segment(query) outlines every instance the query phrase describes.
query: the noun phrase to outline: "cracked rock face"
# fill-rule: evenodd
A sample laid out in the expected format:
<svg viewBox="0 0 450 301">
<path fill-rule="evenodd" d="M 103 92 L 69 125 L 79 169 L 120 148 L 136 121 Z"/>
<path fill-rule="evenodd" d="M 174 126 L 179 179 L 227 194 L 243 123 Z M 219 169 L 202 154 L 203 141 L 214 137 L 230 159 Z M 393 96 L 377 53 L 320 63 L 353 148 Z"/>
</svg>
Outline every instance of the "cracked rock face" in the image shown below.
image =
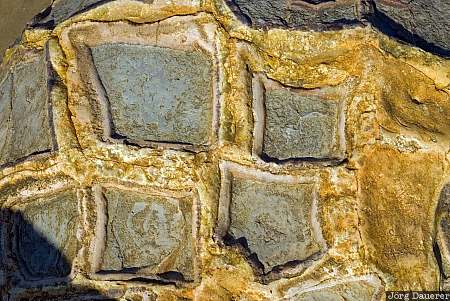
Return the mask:
<svg viewBox="0 0 450 301">
<path fill-rule="evenodd" d="M 274 268 L 287 264 L 298 264 L 313 257 L 317 257 L 324 247 L 317 229 L 318 225 L 315 200 L 314 183 L 289 183 L 290 179 L 281 177 L 270 179 L 270 175 L 266 175 L 266 178 L 254 178 L 249 170 L 238 171 L 233 169 L 224 171 L 230 173 L 224 181 L 222 189 L 223 197 L 220 201 L 223 214 L 218 222 L 220 227 L 224 225 L 229 236 L 257 258 L 255 264 L 261 264 L 264 274 L 270 273 Z"/>
<path fill-rule="evenodd" d="M 150 196 L 139 193 L 122 191 L 114 189 L 106 189 L 104 193 L 107 209 L 107 219 L 105 249 L 102 258 L 101 271 L 120 271 L 124 272 L 143 269 L 154 275 L 170 272 L 179 272 L 187 280 L 192 280 L 193 274 L 192 214 L 192 204 L 185 200 L 178 200 L 156 196 Z"/>
<path fill-rule="evenodd" d="M 71 272 L 72 262 L 77 253 L 77 248 L 78 244 L 76 234 L 78 222 L 77 199 L 76 192 L 72 191 L 66 191 L 58 194 L 52 197 L 41 198 L 33 201 L 21 211 L 13 213 L 15 243 L 13 252 L 17 255 L 19 269 L 23 276 L 28 280 L 43 280 L 47 278 L 54 278 L 67 276 Z"/>
<path fill-rule="evenodd" d="M 267 1 L 253 0 L 249 1 L 243 0 L 229 0 L 228 2 L 233 11 L 244 20 L 248 21 L 251 25 L 262 28 L 274 28 L 278 27 L 291 28 L 308 28 L 318 30 L 327 30 L 344 27 L 359 26 L 369 22 L 382 32 L 441 55 L 450 56 L 450 35 L 448 31 L 442 29 L 450 27 L 450 5 L 449 1 L 434 0 L 430 1 L 426 0 L 412 1 L 402 0 L 398 1 L 386 0 L 339 0 L 335 1 L 307 0 L 275 0 Z"/>
<path fill-rule="evenodd" d="M 306 157 L 313 158 L 328 158 L 333 157 L 337 149 L 338 104 L 332 101 L 327 100 L 323 100 L 313 95 L 300 95 L 288 90 L 273 90 L 265 94 L 266 121 L 265 122 L 263 152 L 267 156 L 281 160 Z"/>
<path fill-rule="evenodd" d="M 213 97 L 212 88 L 212 66 L 211 57 L 199 51 L 184 51 L 154 46 L 146 46 L 119 44 L 106 44 L 92 48 L 92 55 L 102 83 L 105 88 L 111 109 L 112 121 L 115 134 L 138 140 L 180 143 L 199 145 L 207 144 L 212 124 L 212 109 Z"/>
<path fill-rule="evenodd" d="M 44 54 L 33 55 L 28 61 L 19 63 L 4 77 L 0 83 L 0 165 L 13 162 L 33 154 L 47 152 L 52 149 L 52 136 L 50 128 L 47 82 L 47 65 Z"/>
<path fill-rule="evenodd" d="M 284 1 L 226 0 L 60 1 L 35 19 L 17 44 L 7 51 L 0 68 L 0 293 L 2 301 L 31 300 L 208 301 L 288 301 L 383 300 L 384 291 L 439 290 L 450 288 L 449 218 L 450 61 L 446 58 L 448 31 L 429 33 L 448 23 L 446 3 L 415 1 L 300 0 Z M 397 37 L 423 48 L 397 41 Z"/>
<path fill-rule="evenodd" d="M 374 18 L 376 19 L 375 23 L 379 25 L 382 29 L 387 29 L 389 34 L 396 36 L 402 37 L 411 43 L 428 49 L 439 54 L 449 56 L 450 54 L 450 33 L 442 28 L 450 28 L 450 1 L 430 0 L 406 1 L 374 0 L 375 13 Z"/>
</svg>

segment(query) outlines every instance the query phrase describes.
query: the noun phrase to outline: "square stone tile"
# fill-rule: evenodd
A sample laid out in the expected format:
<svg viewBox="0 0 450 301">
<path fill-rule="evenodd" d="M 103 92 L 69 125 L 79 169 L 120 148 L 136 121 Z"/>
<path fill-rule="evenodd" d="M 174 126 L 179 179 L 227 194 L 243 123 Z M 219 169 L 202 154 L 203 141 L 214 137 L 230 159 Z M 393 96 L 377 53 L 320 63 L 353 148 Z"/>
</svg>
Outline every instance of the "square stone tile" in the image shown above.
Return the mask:
<svg viewBox="0 0 450 301">
<path fill-rule="evenodd" d="M 53 146 L 49 117 L 47 64 L 45 60 L 45 54 L 43 52 L 29 60 L 18 64 L 12 68 L 10 73 L 6 77 L 0 85 L 0 165 L 7 163 L 13 162 L 31 155 L 50 151 Z"/>
<path fill-rule="evenodd" d="M 17 258 L 18 262 L 18 268 L 20 272 L 26 280 L 43 280 L 68 276 L 71 271 L 73 261 L 77 253 L 78 247 L 78 242 L 76 236 L 78 221 L 78 212 L 77 195 L 75 190 L 68 190 L 49 197 L 44 197 L 34 200 L 29 203 L 22 209 L 12 211 L 12 219 L 14 226 L 13 252 Z"/>
<path fill-rule="evenodd" d="M 225 226 L 227 234 L 235 241 L 245 239 L 249 253 L 255 253 L 266 274 L 270 272 L 276 267 L 295 262 L 301 262 L 314 256 L 323 250 L 323 240 L 317 230 L 319 226 L 316 220 L 315 185 L 312 181 L 304 182 L 285 176 L 276 176 L 255 170 L 246 169 L 232 165 L 224 167 L 224 177 L 219 209 L 219 227 Z"/>
<path fill-rule="evenodd" d="M 213 65 L 211 56 L 199 50 L 180 50 L 156 46 L 123 44 L 116 43 L 99 45 L 91 48 L 93 60 L 101 81 L 105 89 L 109 102 L 114 134 L 135 140 L 200 145 L 208 145 L 213 119 Z"/>
<path fill-rule="evenodd" d="M 256 151 L 265 161 L 281 161 L 294 159 L 339 160 L 343 158 L 343 147 L 341 139 L 343 135 L 340 129 L 340 120 L 341 116 L 340 99 L 332 99 L 340 94 L 335 92 L 331 98 L 325 91 L 306 92 L 278 86 L 269 88 L 263 88 L 265 92 L 262 99 L 256 99 L 254 106 L 255 114 L 260 114 L 255 123 L 255 137 L 256 141 L 254 147 Z"/>
<path fill-rule="evenodd" d="M 193 280 L 193 262 L 192 199 L 177 199 L 111 188 L 105 188 L 102 193 L 106 201 L 107 222 L 106 231 L 106 236 L 104 240 L 105 247 L 100 266 L 102 273 L 111 273 L 118 272 L 152 276 L 160 276 L 164 279 L 164 274 L 171 273 L 181 274 L 185 280 Z"/>
</svg>

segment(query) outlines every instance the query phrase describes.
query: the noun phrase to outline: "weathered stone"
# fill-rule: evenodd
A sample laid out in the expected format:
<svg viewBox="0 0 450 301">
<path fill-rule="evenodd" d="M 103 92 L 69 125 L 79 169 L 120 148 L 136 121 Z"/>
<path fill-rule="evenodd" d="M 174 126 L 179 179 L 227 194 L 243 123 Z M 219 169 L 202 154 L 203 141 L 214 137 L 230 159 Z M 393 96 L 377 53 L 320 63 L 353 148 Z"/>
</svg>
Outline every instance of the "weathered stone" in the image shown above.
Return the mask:
<svg viewBox="0 0 450 301">
<path fill-rule="evenodd" d="M 200 51 L 184 51 L 153 46 L 145 46 L 121 44 L 106 44 L 92 48 L 93 59 L 101 80 L 106 90 L 109 100 L 115 134 L 138 140 L 180 143 L 199 145 L 207 144 L 212 124 L 213 89 L 212 84 L 213 75 L 211 57 Z"/>
<path fill-rule="evenodd" d="M 177 272 L 182 274 L 186 280 L 193 280 L 193 245 L 192 222 L 192 202 L 185 199 L 181 200 L 113 189 L 107 189 L 104 193 L 107 203 L 107 211 L 108 215 L 106 245 L 101 267 L 105 271 L 135 271 L 144 268 L 152 274 L 160 274 L 168 272 Z"/>
<path fill-rule="evenodd" d="M 313 95 L 304 95 L 298 94 L 287 89 L 280 89 L 267 92 L 265 96 L 265 103 L 266 113 L 263 146 L 263 153 L 271 158 L 282 160 L 293 158 L 333 158 L 339 156 L 339 142 L 337 138 L 338 120 L 338 107 L 337 103 L 329 100 L 325 100 Z"/>
<path fill-rule="evenodd" d="M 359 197 L 361 204 L 361 233 L 368 260 L 392 278 L 391 285 L 398 290 L 422 289 L 427 290 L 437 290 L 439 271 L 433 254 L 434 212 L 435 204 L 433 200 L 436 188 L 441 181 L 443 174 L 443 156 L 429 152 L 404 153 L 387 146 L 377 146 L 366 150 L 362 163 L 362 168 L 358 171 L 359 185 Z"/>
<path fill-rule="evenodd" d="M 367 1 L 351 0 L 334 1 L 330 0 L 273 0 L 269 1 L 253 0 L 227 0 L 228 4 L 241 20 L 246 20 L 256 27 L 308 28 L 318 30 L 325 30 L 358 25 L 369 22 L 386 34 L 403 40 L 439 55 L 450 56 L 450 34 L 448 30 L 441 30 L 450 26 L 450 2 L 438 0 L 424 0 L 414 1 L 402 0 L 398 1 L 386 0 L 371 0 Z"/>
<path fill-rule="evenodd" d="M 1 124 L 0 137 L 0 165 L 21 159 L 33 154 L 45 152 L 52 150 L 52 136 L 50 128 L 48 104 L 47 73 L 47 65 L 42 53 L 30 61 L 16 65 L 0 86 L 0 126 Z"/>
<path fill-rule="evenodd" d="M 271 183 L 233 176 L 231 184 L 230 213 L 230 222 L 229 233 L 234 239 L 245 238 L 252 253 L 256 253 L 259 261 L 263 264 L 265 273 L 270 272 L 274 267 L 294 261 L 302 261 L 322 250 L 313 231 L 312 221 L 313 191 L 313 184 L 299 184 Z"/>
<path fill-rule="evenodd" d="M 438 0 L 418 0 L 414 1 L 402 0 L 398 1 L 384 0 L 374 0 L 374 14 L 371 20 L 376 26 L 389 35 L 398 37 L 432 52 L 443 55 L 450 56 L 450 32 L 447 30 L 442 30 L 450 27 L 450 2 Z"/>
<path fill-rule="evenodd" d="M 11 113 L 11 103 L 12 99 L 11 95 L 12 91 L 12 77 L 9 73 L 3 80 L 0 84 L 0 164 L 5 163 L 7 157 L 9 153 L 9 146 L 10 142 L 8 140 L 10 139 L 11 125 L 10 119 Z"/>
<path fill-rule="evenodd" d="M 78 209 L 76 191 L 67 191 L 59 193 L 52 197 L 40 198 L 27 205 L 22 211 L 18 211 L 13 214 L 13 218 L 15 227 L 14 234 L 15 237 L 14 252 L 19 260 L 18 263 L 19 268 L 24 277 L 29 280 L 67 276 L 71 271 L 72 262 L 77 253 L 77 248 L 78 244 L 76 235 L 78 220 Z"/>
<path fill-rule="evenodd" d="M 33 22 L 33 26 L 40 26 L 44 25 L 52 27 L 71 17 L 76 14 L 93 7 L 97 4 L 102 4 L 107 2 L 111 2 L 113 0 L 57 0 L 53 2 L 52 7 L 47 8 L 47 10 L 38 15 Z"/>
<path fill-rule="evenodd" d="M 320 286 L 315 289 L 308 289 L 308 291 L 297 295 L 289 299 L 291 301 L 314 301 L 318 300 L 323 301 L 334 301 L 338 300 L 355 301 L 366 301 L 379 300 L 379 296 L 378 291 L 379 287 L 370 282 L 362 280 L 351 281 L 339 283 L 332 285 L 325 285 L 321 287 Z"/>
<path fill-rule="evenodd" d="M 357 16 L 356 1 L 340 1 L 336 2 L 332 1 L 314 0 L 305 1 L 299 0 L 287 1 L 289 0 L 273 0 L 269 1 L 251 0 L 235 0 L 228 2 L 238 6 L 238 10 L 256 27 L 269 27 L 276 26 L 300 28 L 306 27 L 317 29 L 328 29 L 338 27 L 342 27 L 349 24 L 357 23 Z"/>
</svg>

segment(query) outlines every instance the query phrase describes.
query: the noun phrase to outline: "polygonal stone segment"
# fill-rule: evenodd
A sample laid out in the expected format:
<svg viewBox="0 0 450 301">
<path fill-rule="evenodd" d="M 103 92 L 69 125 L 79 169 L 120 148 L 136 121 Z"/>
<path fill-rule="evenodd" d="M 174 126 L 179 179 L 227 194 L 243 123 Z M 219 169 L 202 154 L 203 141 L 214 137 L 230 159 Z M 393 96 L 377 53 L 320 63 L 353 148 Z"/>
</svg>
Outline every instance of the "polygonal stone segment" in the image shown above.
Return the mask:
<svg viewBox="0 0 450 301">
<path fill-rule="evenodd" d="M 438 0 L 418 0 L 412 1 L 402 0 L 398 1 L 386 0 L 374 0 L 374 13 L 371 20 L 375 25 L 387 34 L 396 36 L 427 50 L 445 56 L 450 56 L 450 31 L 441 29 L 450 27 L 450 2 Z"/>
<path fill-rule="evenodd" d="M 327 100 L 324 100 L 319 97 L 312 95 L 302 95 L 286 89 L 268 91 L 265 96 L 265 123 L 263 145 L 263 153 L 269 157 L 281 160 L 296 158 L 333 158 L 339 155 L 339 142 L 337 138 L 338 124 L 338 103 Z"/>
<path fill-rule="evenodd" d="M 52 3 L 50 12 L 46 16 L 41 18 L 37 17 L 37 20 L 34 20 L 35 25 L 48 25 L 53 26 L 60 23 L 65 20 L 78 13 L 82 11 L 92 7 L 96 4 L 99 4 L 112 1 L 113 0 L 57 0 Z"/>
<path fill-rule="evenodd" d="M 43 53 L 29 61 L 16 65 L 0 86 L 0 107 L 1 111 L 0 116 L 0 139 L 0 161 L 0 165 L 18 160 L 26 157 L 30 155 L 50 151 L 53 145 L 49 119 L 47 77 L 47 64 Z"/>
<path fill-rule="evenodd" d="M 237 177 L 233 177 L 231 185 L 230 213 L 230 222 L 229 233 L 234 239 L 245 238 L 248 244 L 250 251 L 256 253 L 258 259 L 263 265 L 266 273 L 271 271 L 274 267 L 294 261 L 303 261 L 321 250 L 321 247 L 313 231 L 312 220 L 312 209 L 314 196 L 313 189 L 313 184 L 299 184 L 271 183 Z"/>
<path fill-rule="evenodd" d="M 9 153 L 9 149 L 10 141 L 8 141 L 11 137 L 11 131 L 12 131 L 10 119 L 11 118 L 12 84 L 12 75 L 8 73 L 7 77 L 3 79 L 0 83 L 0 165 L 6 162 Z"/>
<path fill-rule="evenodd" d="M 15 248 L 14 252 L 19 260 L 18 265 L 22 275 L 28 280 L 42 280 L 46 278 L 55 278 L 64 277 L 70 274 L 71 270 L 72 262 L 77 253 L 78 243 L 76 236 L 78 221 L 77 197 L 76 191 L 68 190 L 69 191 L 59 193 L 52 197 L 42 198 L 36 200 L 29 204 L 21 211 L 17 211 L 13 212 Z"/>
<path fill-rule="evenodd" d="M 161 274 L 171 272 L 181 273 L 185 280 L 193 280 L 193 244 L 192 221 L 192 201 L 185 199 L 179 200 L 170 198 L 114 189 L 107 189 L 104 193 L 107 203 L 107 212 L 108 216 L 105 251 L 101 265 L 101 270 L 107 271 L 138 272 L 142 269 L 145 274 Z"/>
<path fill-rule="evenodd" d="M 357 23 L 357 8 L 356 1 L 348 0 L 338 1 L 316 0 L 272 0 L 268 1 L 252 0 L 236 0 L 228 2 L 238 6 L 237 11 L 241 12 L 250 19 L 251 24 L 257 27 L 295 27 L 319 29 L 326 29 L 340 27 Z"/>
<path fill-rule="evenodd" d="M 213 108 L 212 57 L 199 50 L 186 51 L 160 47 L 123 44 L 105 44 L 91 48 L 93 59 L 109 100 L 114 133 L 131 139 L 149 141 L 179 143 L 197 145 L 204 145 L 208 143 L 212 125 Z"/>
</svg>

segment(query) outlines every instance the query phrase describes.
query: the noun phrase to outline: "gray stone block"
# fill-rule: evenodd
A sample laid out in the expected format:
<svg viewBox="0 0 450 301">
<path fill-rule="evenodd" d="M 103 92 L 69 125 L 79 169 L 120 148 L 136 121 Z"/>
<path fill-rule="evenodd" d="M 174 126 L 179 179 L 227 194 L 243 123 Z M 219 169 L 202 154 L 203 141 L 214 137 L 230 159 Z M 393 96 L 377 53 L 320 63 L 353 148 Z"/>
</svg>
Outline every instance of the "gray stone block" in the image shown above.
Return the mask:
<svg viewBox="0 0 450 301">
<path fill-rule="evenodd" d="M 177 272 L 182 274 L 185 280 L 193 280 L 193 244 L 192 221 L 192 202 L 186 199 L 179 200 L 175 199 L 148 195 L 140 193 L 111 189 L 107 189 L 104 193 L 107 203 L 108 222 L 107 220 L 106 246 L 101 266 L 102 271 L 136 272 L 142 269 L 148 270 L 143 273 L 158 274 L 169 272 Z"/>
<path fill-rule="evenodd" d="M 245 238 L 250 252 L 255 253 L 264 267 L 264 272 L 268 273 L 275 267 L 293 261 L 302 261 L 321 251 L 321 247 L 313 231 L 312 220 L 313 192 L 313 184 L 300 184 L 268 183 L 233 176 L 231 186 L 230 213 L 230 220 L 229 233 L 234 239 Z"/>
<path fill-rule="evenodd" d="M 122 44 L 106 44 L 92 48 L 92 55 L 102 83 L 106 90 L 110 105 L 114 129 L 114 133 L 135 140 L 139 140 L 203 145 L 207 144 L 212 125 L 213 107 L 213 77 L 212 58 L 199 50 L 193 51 L 184 51 L 153 46 L 146 46 Z"/>
<path fill-rule="evenodd" d="M 338 2 L 318 0 L 294 0 L 290 1 L 286 0 L 272 0 L 268 1 L 258 0 L 234 0 L 228 2 L 232 5 L 237 5 L 238 11 L 248 18 L 252 25 L 259 27 L 285 27 L 302 28 L 327 29 L 345 26 L 351 24 L 355 24 L 358 22 L 357 9 L 357 1 L 342 1 Z"/>
<path fill-rule="evenodd" d="M 26 157 L 32 154 L 46 152 L 51 150 L 53 145 L 49 119 L 48 91 L 47 82 L 47 64 L 44 58 L 44 53 L 30 61 L 16 65 L 0 86 L 0 128 L 0 165 L 18 160 Z"/>
<path fill-rule="evenodd" d="M 271 158 L 282 160 L 296 158 L 314 158 L 318 159 L 329 158 L 333 158 L 339 156 L 339 143 L 337 138 L 338 124 L 338 103 L 329 100 L 325 100 L 313 95 L 302 95 L 286 89 L 268 91 L 265 96 L 265 105 L 266 113 L 263 144 L 263 153 Z"/>
<path fill-rule="evenodd" d="M 450 1 L 432 0 L 419 0 L 411 1 L 403 0 L 399 1 L 381 0 L 374 0 L 374 13 L 372 17 L 373 24 L 386 33 L 403 39 L 424 49 L 441 55 L 450 56 L 450 31 L 445 29 L 450 28 Z"/>
<path fill-rule="evenodd" d="M 76 191 L 71 191 L 62 192 L 52 197 L 42 198 L 35 200 L 26 206 L 22 211 L 18 211 L 13 214 L 14 226 L 14 248 L 14 252 L 18 259 L 18 263 L 19 269 L 24 277 L 28 280 L 42 280 L 46 278 L 55 278 L 67 276 L 71 271 L 72 262 L 77 253 L 78 243 L 76 236 L 78 221 L 78 208 Z"/>
<path fill-rule="evenodd" d="M 110 2 L 113 0 L 55 0 L 47 12 L 37 16 L 33 22 L 33 26 L 39 26 L 46 25 L 53 26 L 58 24 L 62 22 L 76 14 L 94 6 L 97 4 L 101 4 L 103 3 Z"/>
</svg>

